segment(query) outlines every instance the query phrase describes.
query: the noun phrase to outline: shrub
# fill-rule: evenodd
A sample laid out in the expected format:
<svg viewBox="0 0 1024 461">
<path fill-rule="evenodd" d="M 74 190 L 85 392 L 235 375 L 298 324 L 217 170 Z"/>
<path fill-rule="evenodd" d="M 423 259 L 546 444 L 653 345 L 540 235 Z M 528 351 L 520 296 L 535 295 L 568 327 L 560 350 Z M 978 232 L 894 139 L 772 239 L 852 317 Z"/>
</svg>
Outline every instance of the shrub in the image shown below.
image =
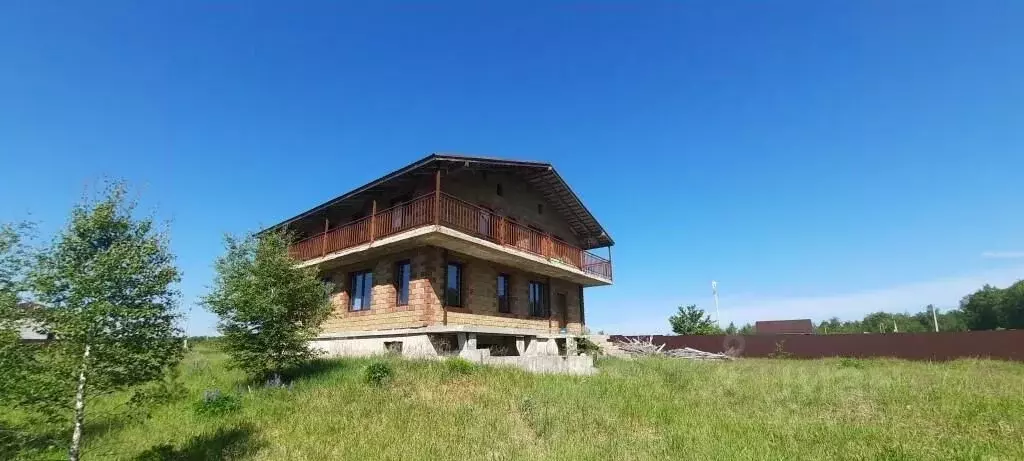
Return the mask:
<svg viewBox="0 0 1024 461">
<path fill-rule="evenodd" d="M 453 357 L 445 360 L 445 367 L 446 373 L 450 376 L 458 376 L 471 374 L 477 370 L 478 366 L 472 362 L 460 357 Z"/>
<path fill-rule="evenodd" d="M 598 356 L 603 354 L 601 348 L 587 337 L 577 337 L 576 339 L 577 351 L 580 353 L 593 356 Z"/>
<path fill-rule="evenodd" d="M 776 358 L 783 359 L 788 358 L 792 355 L 785 350 L 784 346 L 785 340 L 781 340 L 776 342 L 775 347 L 775 351 L 767 355 L 772 358 Z"/>
<path fill-rule="evenodd" d="M 194 407 L 194 411 L 197 415 L 206 416 L 216 416 L 226 414 L 237 410 L 241 408 L 241 400 L 236 395 L 221 393 L 218 389 L 204 391 L 203 399 L 196 403 Z"/>
<path fill-rule="evenodd" d="M 367 383 L 376 386 L 382 386 L 392 378 L 394 373 L 392 366 L 388 362 L 378 361 L 369 364 L 365 370 L 365 379 Z"/>
<path fill-rule="evenodd" d="M 839 366 L 843 368 L 851 368 L 862 369 L 866 367 L 866 362 L 862 359 L 850 357 L 842 357 L 839 362 Z"/>
</svg>

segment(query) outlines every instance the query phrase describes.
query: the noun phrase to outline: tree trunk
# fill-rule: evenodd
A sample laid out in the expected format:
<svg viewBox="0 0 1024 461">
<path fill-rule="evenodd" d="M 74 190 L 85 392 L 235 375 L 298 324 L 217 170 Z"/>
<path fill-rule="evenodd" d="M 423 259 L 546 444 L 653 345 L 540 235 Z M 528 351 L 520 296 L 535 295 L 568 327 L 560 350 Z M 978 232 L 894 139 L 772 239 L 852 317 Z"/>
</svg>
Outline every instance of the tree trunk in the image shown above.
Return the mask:
<svg viewBox="0 0 1024 461">
<path fill-rule="evenodd" d="M 69 461 L 79 461 L 80 457 L 80 449 L 84 419 L 85 403 L 86 373 L 88 365 L 90 350 L 90 346 L 86 344 L 83 356 L 83 360 L 80 372 L 77 388 L 75 400 L 74 428 L 71 443 L 69 450 Z"/>
</svg>

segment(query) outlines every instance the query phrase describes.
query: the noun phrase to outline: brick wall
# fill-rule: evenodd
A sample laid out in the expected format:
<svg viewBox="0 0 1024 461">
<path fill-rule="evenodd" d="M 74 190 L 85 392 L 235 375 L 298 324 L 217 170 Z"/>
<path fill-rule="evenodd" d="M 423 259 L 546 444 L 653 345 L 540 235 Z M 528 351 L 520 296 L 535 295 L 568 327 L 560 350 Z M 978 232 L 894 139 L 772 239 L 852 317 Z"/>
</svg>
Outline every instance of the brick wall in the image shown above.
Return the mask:
<svg viewBox="0 0 1024 461">
<path fill-rule="evenodd" d="M 579 285 L 556 279 L 550 280 L 552 318 L 529 317 L 528 288 L 530 281 L 548 282 L 547 277 L 531 274 L 509 267 L 502 267 L 490 262 L 450 252 L 434 247 L 424 247 L 387 256 L 374 261 L 332 269 L 322 274 L 334 283 L 332 298 L 335 308 L 331 317 L 324 323 L 324 333 L 408 328 L 443 324 L 445 316 L 441 306 L 441 295 L 444 284 L 446 259 L 463 264 L 463 308 L 447 308 L 448 325 L 474 325 L 515 328 L 527 328 L 545 332 L 558 332 L 562 315 L 557 306 L 556 293 L 566 294 L 568 331 L 572 333 L 583 332 L 580 314 Z M 373 287 L 370 310 L 349 311 L 349 273 L 363 270 L 373 270 Z M 397 293 L 393 282 L 395 262 L 409 260 L 411 264 L 410 297 L 408 306 L 397 306 Z M 498 313 L 496 277 L 500 272 L 510 275 L 510 313 Z"/>
<path fill-rule="evenodd" d="M 448 260 L 462 263 L 464 272 L 463 295 L 465 299 L 463 308 L 448 308 L 448 324 L 469 324 L 499 327 L 536 329 L 548 332 L 558 332 L 562 316 L 555 301 L 557 293 L 565 293 L 568 312 L 568 332 L 580 333 L 582 329 L 579 305 L 579 285 L 569 282 L 545 277 L 448 251 Z M 549 291 L 551 296 L 551 318 L 537 318 L 529 315 L 529 281 L 549 282 Z M 510 313 L 500 313 L 498 309 L 496 280 L 499 273 L 509 274 Z"/>
<path fill-rule="evenodd" d="M 374 330 L 419 327 L 428 324 L 433 317 L 433 312 L 440 310 L 439 289 L 442 276 L 439 272 L 441 267 L 440 250 L 430 247 L 398 253 L 373 261 L 332 269 L 322 274 L 335 284 L 332 296 L 334 311 L 324 325 L 324 333 L 348 331 Z M 349 295 L 350 273 L 363 270 L 373 270 L 373 286 L 370 310 L 350 311 Z M 411 264 L 409 303 L 405 306 L 397 306 L 397 293 L 394 283 L 395 263 L 408 259 Z"/>
</svg>

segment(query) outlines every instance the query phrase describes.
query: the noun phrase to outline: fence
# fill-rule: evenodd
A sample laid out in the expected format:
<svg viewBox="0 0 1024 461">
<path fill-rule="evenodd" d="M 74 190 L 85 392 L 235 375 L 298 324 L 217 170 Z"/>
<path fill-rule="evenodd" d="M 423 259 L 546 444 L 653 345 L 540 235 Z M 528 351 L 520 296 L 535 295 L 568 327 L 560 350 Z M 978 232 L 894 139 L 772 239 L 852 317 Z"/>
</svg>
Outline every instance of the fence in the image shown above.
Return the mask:
<svg viewBox="0 0 1024 461">
<path fill-rule="evenodd" d="M 1024 330 L 995 331 L 916 333 L 806 335 L 783 334 L 731 336 L 720 335 L 710 336 L 612 336 L 613 341 L 629 338 L 651 339 L 656 344 L 664 344 L 666 349 L 689 347 L 709 352 L 724 352 L 728 349 L 738 350 L 741 357 L 770 357 L 779 350 L 793 358 L 851 357 L 888 357 L 912 360 L 930 360 L 939 361 L 972 357 L 991 358 L 1018 361 L 1024 361 Z"/>
</svg>

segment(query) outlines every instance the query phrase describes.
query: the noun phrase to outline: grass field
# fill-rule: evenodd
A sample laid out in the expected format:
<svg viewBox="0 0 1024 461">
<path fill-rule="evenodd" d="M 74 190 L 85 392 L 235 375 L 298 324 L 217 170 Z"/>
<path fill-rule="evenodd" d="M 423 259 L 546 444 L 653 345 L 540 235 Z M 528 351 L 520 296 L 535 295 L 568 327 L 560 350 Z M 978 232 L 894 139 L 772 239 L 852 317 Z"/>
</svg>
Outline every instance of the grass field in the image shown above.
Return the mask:
<svg viewBox="0 0 1024 461">
<path fill-rule="evenodd" d="M 537 376 L 509 369 L 477 369 L 465 374 L 452 372 L 444 363 L 391 360 L 395 374 L 390 382 L 379 388 L 365 383 L 364 370 L 370 359 L 323 360 L 289 389 L 247 389 L 239 373 L 225 369 L 225 356 L 206 345 L 188 354 L 180 372 L 189 396 L 156 408 L 147 420 L 95 419 L 88 427 L 83 459 L 248 459 L 263 460 L 390 459 L 527 460 L 542 459 L 575 460 L 719 459 L 724 460 L 802 459 L 1024 459 L 1024 364 L 970 360 L 939 364 L 894 361 L 744 359 L 729 363 L 699 363 L 664 359 L 599 361 L 600 374 L 591 377 Z M 207 388 L 240 395 L 241 408 L 221 415 L 201 415 L 194 410 Z M 105 401 L 94 408 L 114 405 Z"/>
</svg>

